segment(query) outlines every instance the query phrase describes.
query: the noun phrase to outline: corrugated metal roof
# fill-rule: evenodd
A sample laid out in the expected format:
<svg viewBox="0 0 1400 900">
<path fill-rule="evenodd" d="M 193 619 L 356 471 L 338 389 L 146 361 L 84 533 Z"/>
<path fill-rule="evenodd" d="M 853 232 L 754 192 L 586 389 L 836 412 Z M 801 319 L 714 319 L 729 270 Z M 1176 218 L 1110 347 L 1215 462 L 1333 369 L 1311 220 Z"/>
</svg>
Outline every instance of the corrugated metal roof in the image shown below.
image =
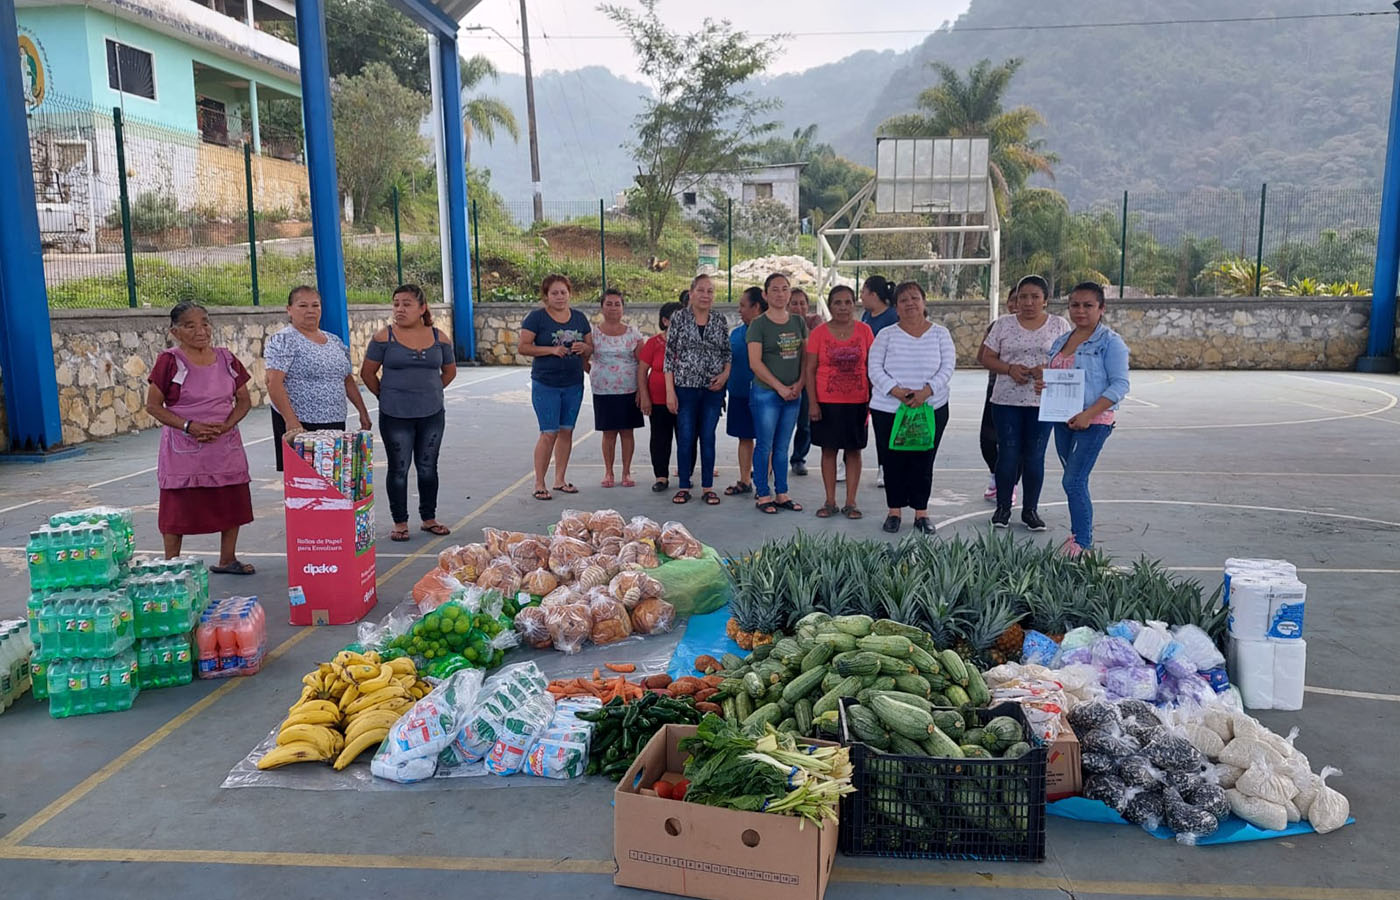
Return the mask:
<svg viewBox="0 0 1400 900">
<path fill-rule="evenodd" d="M 456 21 L 462 22 L 483 0 L 430 0 L 433 4 Z"/>
</svg>

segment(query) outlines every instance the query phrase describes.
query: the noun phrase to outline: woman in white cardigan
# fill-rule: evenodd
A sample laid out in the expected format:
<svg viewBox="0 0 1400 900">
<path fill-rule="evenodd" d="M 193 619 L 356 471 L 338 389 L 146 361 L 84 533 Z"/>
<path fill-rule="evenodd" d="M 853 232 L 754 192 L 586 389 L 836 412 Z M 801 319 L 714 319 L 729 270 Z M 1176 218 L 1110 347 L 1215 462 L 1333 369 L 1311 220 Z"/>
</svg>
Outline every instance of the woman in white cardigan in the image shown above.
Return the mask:
<svg viewBox="0 0 1400 900">
<path fill-rule="evenodd" d="M 936 531 L 927 514 L 935 457 L 948 420 L 949 387 L 956 363 L 954 343 L 946 327 L 928 322 L 924 290 L 915 282 L 905 282 L 896 289 L 897 326 L 881 329 L 869 351 L 868 368 L 872 394 L 870 408 L 877 439 L 885 449 L 885 486 L 888 514 L 881 528 L 888 533 L 899 532 L 903 508 L 913 508 L 915 529 L 929 536 Z M 925 405 L 933 409 L 936 428 L 932 449 L 924 451 L 888 450 L 896 415 L 901 404 L 914 408 Z"/>
</svg>

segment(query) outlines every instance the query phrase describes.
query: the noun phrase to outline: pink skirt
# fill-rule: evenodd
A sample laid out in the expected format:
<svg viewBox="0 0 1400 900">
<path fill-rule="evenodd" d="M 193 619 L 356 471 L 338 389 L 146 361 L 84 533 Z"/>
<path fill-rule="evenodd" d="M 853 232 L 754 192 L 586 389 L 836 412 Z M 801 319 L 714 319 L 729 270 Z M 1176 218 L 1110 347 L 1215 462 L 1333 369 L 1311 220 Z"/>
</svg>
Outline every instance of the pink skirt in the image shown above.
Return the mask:
<svg viewBox="0 0 1400 900">
<path fill-rule="evenodd" d="M 248 483 L 214 487 L 196 487 L 160 490 L 158 517 L 158 529 L 162 534 L 191 535 L 218 533 L 227 529 L 248 524 L 253 521 L 250 487 Z"/>
</svg>

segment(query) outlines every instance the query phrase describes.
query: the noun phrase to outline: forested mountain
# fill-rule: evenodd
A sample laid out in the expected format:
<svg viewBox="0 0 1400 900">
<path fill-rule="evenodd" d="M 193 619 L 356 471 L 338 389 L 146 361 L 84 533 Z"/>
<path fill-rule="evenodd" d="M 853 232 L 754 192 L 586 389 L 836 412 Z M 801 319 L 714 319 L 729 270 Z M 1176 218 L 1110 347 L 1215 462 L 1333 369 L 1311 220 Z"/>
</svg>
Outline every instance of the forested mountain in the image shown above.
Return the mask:
<svg viewBox="0 0 1400 900">
<path fill-rule="evenodd" d="M 1388 6 L 1376 0 L 975 0 L 953 29 L 937 32 L 907 54 L 864 52 L 799 73 L 766 79 L 754 89 L 784 101 L 777 115 L 784 134 L 815 122 L 819 138 L 861 165 L 873 163 L 873 131 L 888 117 L 913 110 L 916 96 L 935 79 L 927 64 L 936 59 L 963 71 L 982 58 L 1024 60 L 1005 97 L 1008 106 L 1031 105 L 1047 120 L 1035 133 L 1059 159 L 1054 184 L 1076 207 L 1133 191 L 1211 186 L 1253 189 L 1261 182 L 1324 186 L 1377 186 L 1382 166 L 1397 25 L 1394 15 L 1285 21 L 1044 30 L 974 30 L 1016 25 L 1152 21 L 1337 12 Z M 536 79 L 545 198 L 607 198 L 630 183 L 634 167 L 624 150 L 644 87 L 594 67 L 565 73 L 546 72 Z M 492 169 L 494 186 L 510 201 L 529 199 L 530 183 L 527 145 L 498 136 L 496 146 L 473 145 L 473 162 Z M 507 75 L 481 89 L 507 102 L 525 125 L 523 78 Z"/>
</svg>

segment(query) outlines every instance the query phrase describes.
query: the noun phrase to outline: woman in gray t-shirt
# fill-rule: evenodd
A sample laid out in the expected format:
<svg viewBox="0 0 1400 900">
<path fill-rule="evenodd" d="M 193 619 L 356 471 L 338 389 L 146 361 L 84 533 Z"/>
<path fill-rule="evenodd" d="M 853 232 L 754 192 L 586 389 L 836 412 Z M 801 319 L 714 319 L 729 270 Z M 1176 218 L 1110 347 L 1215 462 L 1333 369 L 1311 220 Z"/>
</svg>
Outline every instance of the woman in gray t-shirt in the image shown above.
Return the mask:
<svg viewBox="0 0 1400 900">
<path fill-rule="evenodd" d="M 394 526 L 389 538 L 395 541 L 409 541 L 407 497 L 408 471 L 411 463 L 416 467 L 421 530 L 440 536 L 449 534 L 450 530 L 436 521 L 436 504 L 438 488 L 437 461 L 445 426 L 444 389 L 456 376 L 455 352 L 448 337 L 432 325 L 432 316 L 420 287 L 408 283 L 394 290 L 392 324 L 378 331 L 371 339 L 361 371 L 362 381 L 380 400 L 379 423 L 387 459 L 386 491 Z"/>
<path fill-rule="evenodd" d="M 369 415 L 353 375 L 349 352 L 338 336 L 320 329 L 321 297 L 313 287 L 301 285 L 289 291 L 287 307 L 290 324 L 267 338 L 264 355 L 273 427 L 276 469 L 283 471 L 283 442 L 304 431 L 345 430 L 347 397 L 358 412 L 360 430 L 369 430 L 371 426 Z"/>
</svg>

